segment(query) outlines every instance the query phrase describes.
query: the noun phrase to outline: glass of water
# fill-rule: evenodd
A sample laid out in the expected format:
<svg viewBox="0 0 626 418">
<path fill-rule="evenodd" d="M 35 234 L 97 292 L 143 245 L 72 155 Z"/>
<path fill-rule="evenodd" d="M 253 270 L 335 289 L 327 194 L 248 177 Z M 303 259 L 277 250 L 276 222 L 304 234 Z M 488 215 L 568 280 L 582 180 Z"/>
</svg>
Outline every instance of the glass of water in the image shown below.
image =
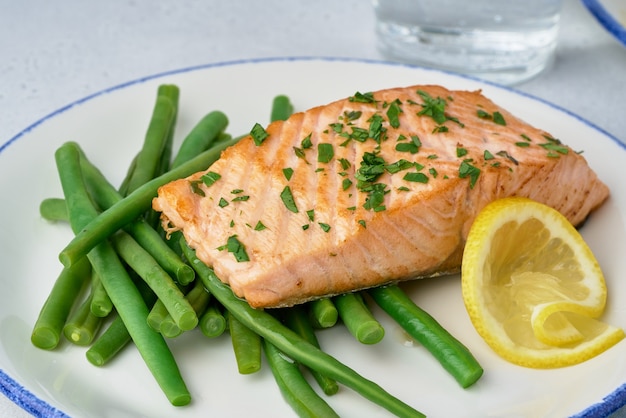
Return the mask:
<svg viewBox="0 0 626 418">
<path fill-rule="evenodd" d="M 561 6 L 561 0 L 372 0 L 376 16 L 378 46 L 382 54 L 390 59 L 464 74 L 506 85 L 518 84 L 535 76 L 547 68 L 552 61 L 557 41 Z"/>
</svg>

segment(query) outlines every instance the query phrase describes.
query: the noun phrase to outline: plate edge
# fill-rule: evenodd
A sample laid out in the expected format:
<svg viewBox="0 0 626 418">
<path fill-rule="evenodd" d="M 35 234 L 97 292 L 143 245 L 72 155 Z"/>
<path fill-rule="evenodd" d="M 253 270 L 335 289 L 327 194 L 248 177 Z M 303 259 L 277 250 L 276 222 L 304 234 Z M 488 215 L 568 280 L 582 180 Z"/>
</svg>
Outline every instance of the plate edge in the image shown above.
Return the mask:
<svg viewBox="0 0 626 418">
<path fill-rule="evenodd" d="M 403 63 L 372 59 L 324 56 L 310 56 L 284 57 L 283 56 L 233 60 L 195 65 L 156 73 L 118 84 L 92 93 L 51 112 L 28 126 L 0 145 L 0 154 L 12 144 L 31 131 L 48 120 L 69 110 L 74 107 L 98 97 L 128 87 L 172 75 L 207 69 L 248 64 L 275 62 L 317 61 L 334 62 L 347 62 L 378 65 L 385 65 L 403 67 L 445 74 L 478 82 L 525 97 L 544 104 L 577 120 L 607 137 L 626 150 L 626 144 L 613 135 L 583 117 L 549 101 L 511 87 L 499 85 L 491 82 L 442 70 L 427 68 Z M 24 410 L 38 417 L 55 417 L 64 418 L 69 416 L 38 397 L 21 385 L 0 368 L 0 392 Z M 590 406 L 571 418 L 605 417 L 626 405 L 626 382 L 597 403 Z M 606 10 L 595 0 L 582 0 L 585 5 L 589 3 L 602 9 L 608 17 Z M 623 37 L 626 43 L 626 30 Z"/>
</svg>

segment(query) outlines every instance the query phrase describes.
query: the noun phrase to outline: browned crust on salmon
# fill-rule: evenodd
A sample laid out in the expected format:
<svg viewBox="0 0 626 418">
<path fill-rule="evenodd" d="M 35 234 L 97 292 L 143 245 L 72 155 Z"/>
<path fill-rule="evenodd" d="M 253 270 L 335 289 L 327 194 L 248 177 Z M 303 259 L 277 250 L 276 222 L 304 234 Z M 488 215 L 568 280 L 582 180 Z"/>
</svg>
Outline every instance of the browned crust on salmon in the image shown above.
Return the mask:
<svg viewBox="0 0 626 418">
<path fill-rule="evenodd" d="M 266 127 L 268 137 L 258 146 L 250 136 L 226 150 L 218 161 L 207 170 L 163 186 L 152 206 L 161 212 L 165 227 L 181 230 L 201 260 L 213 267 L 217 275 L 253 307 L 289 306 L 316 298 L 408 279 L 449 273 L 459 271 L 464 243 L 475 215 L 489 202 L 507 196 L 523 196 L 547 204 L 561 212 L 576 226 L 607 198 L 610 193 L 582 157 L 548 133 L 527 124 L 483 96 L 479 91 L 451 91 L 439 86 L 415 86 L 374 92 L 375 103 L 363 103 L 347 98 L 294 115 L 286 121 L 275 122 Z M 371 195 L 358 187 L 356 175 L 366 153 L 372 153 L 390 164 L 403 160 L 417 164 L 396 172 L 385 172 L 373 182 L 385 186 L 384 200 L 376 210 L 364 207 Z M 354 128 L 371 131 L 375 118 L 382 122 L 384 139 L 347 140 Z M 223 247 L 232 235 L 242 244 L 250 260 L 241 263 Z M 426 96 L 445 104 L 444 122 L 424 113 Z M 331 144 L 335 156 L 328 162 L 318 162 L 317 146 L 321 143 Z M 279 196 L 286 186 L 291 190 L 298 213 L 290 211 Z M 209 187 L 200 181 L 206 172 L 220 173 L 221 178 Z M 395 128 L 388 110 L 397 99 L 401 110 Z M 419 143 L 419 151 L 412 153 L 398 144 Z M 408 172 L 423 174 L 418 182 L 405 180 Z M 294 170 L 289 180 L 284 173 L 285 167 Z M 189 185 L 193 182 L 203 191 L 199 194 Z M 308 137 L 312 147 L 305 148 L 302 141 Z M 237 201 L 236 196 L 250 196 Z"/>
</svg>

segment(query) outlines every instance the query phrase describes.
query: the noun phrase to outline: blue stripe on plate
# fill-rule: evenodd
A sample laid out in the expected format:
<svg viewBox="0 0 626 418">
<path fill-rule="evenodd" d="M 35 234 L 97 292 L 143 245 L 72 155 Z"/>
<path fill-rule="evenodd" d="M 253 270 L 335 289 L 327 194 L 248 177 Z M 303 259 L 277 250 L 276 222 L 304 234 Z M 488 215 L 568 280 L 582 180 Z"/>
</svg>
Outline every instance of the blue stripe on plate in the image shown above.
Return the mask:
<svg viewBox="0 0 626 418">
<path fill-rule="evenodd" d="M 19 384 L 0 369 L 0 392 L 16 404 L 29 413 L 36 417 L 63 418 L 67 417 L 67 415 L 53 407 L 46 402 L 40 399 Z"/>
<path fill-rule="evenodd" d="M 601 0 L 582 0 L 582 2 L 592 14 L 605 28 L 609 32 L 626 47 L 626 29 L 623 24 L 603 6 Z"/>
</svg>

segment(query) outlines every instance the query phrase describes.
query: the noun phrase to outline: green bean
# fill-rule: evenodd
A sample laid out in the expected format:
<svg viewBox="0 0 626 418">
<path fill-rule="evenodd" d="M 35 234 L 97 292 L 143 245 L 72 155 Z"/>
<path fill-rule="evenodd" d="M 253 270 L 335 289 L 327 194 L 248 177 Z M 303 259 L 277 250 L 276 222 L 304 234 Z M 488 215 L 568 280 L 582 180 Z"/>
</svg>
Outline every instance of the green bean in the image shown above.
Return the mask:
<svg viewBox="0 0 626 418">
<path fill-rule="evenodd" d="M 166 271 L 175 276 L 178 282 L 185 285 L 193 281 L 195 275 L 193 269 L 181 260 L 180 256 L 169 247 L 163 240 L 160 234 L 145 221 L 142 219 L 136 219 L 127 224 L 124 228 L 143 248 L 149 252 Z M 98 168 L 93 165 L 88 159 L 85 154 L 81 150 L 81 168 L 90 193 L 97 205 L 104 209 L 107 209 L 123 199 L 122 195 L 111 185 Z"/>
<path fill-rule="evenodd" d="M 39 209 L 41 216 L 45 219 L 51 221 L 68 221 L 67 206 L 66 208 L 65 200 L 60 198 L 46 198 L 41 201 Z"/>
<path fill-rule="evenodd" d="M 278 95 L 273 98 L 270 119 L 272 121 L 285 120 L 289 118 L 294 110 L 293 106 L 288 96 L 284 95 Z"/>
<path fill-rule="evenodd" d="M 352 293 L 346 293 L 333 298 L 335 305 L 344 324 L 351 334 L 360 342 L 364 344 L 374 344 L 380 342 L 384 336 L 384 329 L 378 321 L 374 317 L 365 304 L 360 294 Z"/>
<path fill-rule="evenodd" d="M 86 357 L 91 364 L 99 367 L 103 366 L 110 361 L 125 347 L 132 341 L 131 337 L 121 317 L 115 311 L 113 313 L 114 318 L 106 329 L 99 335 L 91 346 L 86 352 Z M 134 281 L 134 282 L 147 306 L 152 306 L 156 300 L 156 296 L 148 286 L 140 279 Z M 131 271 L 132 276 L 137 274 Z"/>
<path fill-rule="evenodd" d="M 302 374 L 296 363 L 288 359 L 273 345 L 266 340 L 263 340 L 263 345 L 268 363 L 283 397 L 296 413 L 300 417 L 319 418 L 317 417 L 330 418 L 339 416 L 312 388 Z"/>
<path fill-rule="evenodd" d="M 209 338 L 215 338 L 223 334 L 227 326 L 227 321 L 217 305 L 217 303 L 210 303 L 206 310 L 201 316 L 199 320 L 199 328 L 204 335 Z"/>
<path fill-rule="evenodd" d="M 148 322 L 151 328 L 168 338 L 174 338 L 180 335 L 185 331 L 179 327 L 175 320 L 169 312 L 162 300 L 158 299 L 151 310 L 148 316 Z M 209 294 L 202 289 L 204 295 L 193 289 L 204 286 L 198 286 L 199 281 L 197 281 L 189 292 L 185 296 L 185 298 L 195 312 L 199 321 L 200 316 L 204 311 Z"/>
<path fill-rule="evenodd" d="M 168 399 L 175 406 L 186 405 L 191 401 L 191 397 L 174 358 L 163 337 L 149 328 L 146 321 L 148 309 L 140 293 L 112 247 L 107 241 L 101 241 L 90 250 L 88 256 L 94 270 L 98 273 L 106 290 L 129 332 L 147 366 Z M 99 215 L 92 204 L 84 183 L 80 167 L 80 153 L 76 144 L 70 142 L 63 145 L 56 151 L 55 156 L 72 228 L 75 232 L 81 230 Z"/>
<path fill-rule="evenodd" d="M 431 352 L 442 365 L 457 381 L 464 388 L 469 387 L 481 377 L 483 369 L 467 348 L 446 330 L 431 316 L 420 308 L 397 286 L 393 285 L 370 289 L 369 293 L 380 307 L 390 316 L 410 335 Z"/>
<path fill-rule="evenodd" d="M 179 284 L 184 286 L 194 281 L 195 274 L 192 268 L 182 261 L 180 257 L 175 251 L 170 248 L 157 231 L 146 222 L 139 219 L 128 224 L 125 228 L 135 239 L 166 271 L 174 276 Z"/>
<path fill-rule="evenodd" d="M 63 333 L 68 340 L 76 345 L 87 346 L 91 344 L 98 332 L 102 324 L 103 318 L 94 315 L 91 311 L 91 304 L 93 297 L 92 292 L 87 299 L 82 303 L 76 311 L 71 314 L 63 329 Z"/>
<path fill-rule="evenodd" d="M 286 325 L 307 341 L 318 348 L 320 348 L 319 342 L 312 327 L 307 314 L 302 306 L 295 306 L 287 309 L 284 315 Z M 335 381 L 320 373 L 315 370 L 311 370 L 312 375 L 320 387 L 326 395 L 334 395 L 338 390 L 338 385 Z"/>
<path fill-rule="evenodd" d="M 225 142 L 233 140 L 233 136 L 231 134 L 223 132 L 221 132 L 215 142 L 216 144 L 221 142 Z"/>
<path fill-rule="evenodd" d="M 158 300 L 148 316 L 148 320 L 152 328 L 163 334 L 166 338 L 173 338 L 182 334 L 185 330 L 181 329 L 171 315 L 165 308 L 162 301 Z M 193 286 L 186 292 L 185 297 L 196 314 L 199 322 L 199 319 L 206 309 L 210 299 L 210 295 L 199 280 L 194 282 Z"/>
<path fill-rule="evenodd" d="M 158 87 L 157 96 L 164 96 L 169 98 L 175 106 L 175 110 L 173 120 L 170 125 L 169 131 L 165 141 L 164 148 L 161 154 L 160 163 L 156 173 L 155 177 L 169 171 L 172 157 L 175 128 L 178 112 L 178 105 L 180 92 L 178 86 L 171 84 L 163 84 Z"/>
<path fill-rule="evenodd" d="M 98 317 L 104 317 L 108 316 L 113 309 L 113 305 L 111 300 L 103 286 L 101 281 L 98 275 L 95 271 L 92 271 L 92 295 L 90 307 L 92 314 Z"/>
<path fill-rule="evenodd" d="M 309 315 L 312 325 L 317 328 L 329 328 L 335 325 L 338 319 L 338 312 L 335 305 L 330 298 L 322 298 L 311 301 L 307 304 L 309 311 Z"/>
<path fill-rule="evenodd" d="M 119 188 L 119 192 L 122 196 L 126 196 L 128 195 L 128 191 L 129 183 L 131 179 L 133 176 L 134 170 L 135 170 L 138 157 L 138 153 L 131 161 L 131 162 L 127 170 L 127 172 Z"/>
<path fill-rule="evenodd" d="M 210 293 L 206 289 L 200 280 L 194 282 L 193 286 L 186 295 L 186 297 L 196 313 L 198 315 L 202 314 L 206 309 L 211 298 Z"/>
<path fill-rule="evenodd" d="M 209 291 L 228 311 L 231 315 L 272 344 L 292 359 L 309 368 L 324 374 L 342 384 L 348 386 L 367 399 L 379 405 L 399 417 L 424 417 L 423 414 L 390 394 L 375 383 L 366 379 L 333 357 L 309 343 L 267 312 L 252 308 L 249 304 L 235 296 L 229 287 L 220 280 L 211 269 L 199 260 L 192 249 L 181 243 L 181 248 L 192 266 Z"/>
<path fill-rule="evenodd" d="M 97 244 L 107 238 L 112 234 L 135 219 L 151 207 L 152 200 L 156 195 L 159 187 L 174 180 L 190 175 L 201 170 L 205 169 L 218 159 L 222 151 L 238 141 L 234 140 L 221 143 L 174 169 L 156 178 L 141 186 L 129 195 L 101 213 L 84 227 L 59 254 L 60 261 L 66 266 L 71 265 L 85 255 Z"/>
<path fill-rule="evenodd" d="M 120 256 L 149 286 L 164 304 L 169 312 L 172 316 L 177 326 L 183 330 L 191 330 L 197 325 L 198 319 L 195 312 L 181 291 L 165 270 L 157 263 L 151 255 L 128 234 L 121 231 L 111 237 L 112 242 L 116 250 Z"/>
<path fill-rule="evenodd" d="M 167 308 L 164 304 L 162 300 L 157 299 L 150 311 L 147 318 L 147 322 L 152 329 L 157 332 L 161 332 L 161 325 L 164 320 L 169 314 Z"/>
<path fill-rule="evenodd" d="M 105 331 L 98 337 L 85 353 L 86 357 L 91 364 L 99 367 L 103 366 L 107 363 L 130 342 L 132 341 L 131 337 L 124 323 L 117 314 Z"/>
<path fill-rule="evenodd" d="M 228 124 L 228 118 L 222 111 L 212 111 L 206 115 L 196 124 L 183 141 L 171 165 L 172 169 L 191 159 L 200 153 L 208 149 L 219 139 L 222 132 Z"/>
<path fill-rule="evenodd" d="M 160 324 L 159 331 L 164 337 L 169 338 L 174 338 L 180 336 L 184 332 L 176 323 L 172 317 L 167 314 L 162 320 Z"/>
<path fill-rule="evenodd" d="M 87 258 L 82 258 L 75 264 L 69 267 L 63 269 L 57 278 L 49 294 L 40 311 L 37 319 L 34 325 L 31 336 L 31 341 L 36 347 L 49 350 L 53 349 L 58 345 L 64 325 L 84 286 L 90 276 L 91 266 Z"/>
<path fill-rule="evenodd" d="M 261 366 L 261 337 L 245 325 L 244 325 L 235 317 L 229 314 L 228 321 L 228 325 L 238 370 L 240 374 L 251 374 L 260 370 Z"/>
<path fill-rule="evenodd" d="M 177 112 L 178 88 L 174 86 L 167 86 L 172 88 L 165 89 L 159 88 L 153 111 L 144 140 L 142 147 L 136 157 L 132 174 L 126 183 L 126 194 L 131 193 L 138 188 L 158 175 L 159 168 L 161 167 L 161 158 L 167 146 L 168 141 L 175 122 Z"/>
</svg>

